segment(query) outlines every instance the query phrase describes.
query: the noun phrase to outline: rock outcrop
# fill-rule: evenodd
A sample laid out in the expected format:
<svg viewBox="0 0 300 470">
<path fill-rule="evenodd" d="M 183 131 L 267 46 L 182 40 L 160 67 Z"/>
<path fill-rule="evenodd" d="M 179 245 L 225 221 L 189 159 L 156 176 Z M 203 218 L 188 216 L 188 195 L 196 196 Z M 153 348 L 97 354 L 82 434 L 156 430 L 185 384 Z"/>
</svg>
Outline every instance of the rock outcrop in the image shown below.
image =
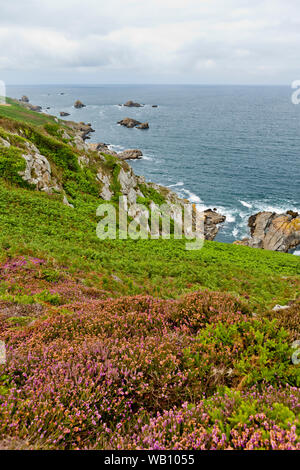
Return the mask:
<svg viewBox="0 0 300 470">
<path fill-rule="evenodd" d="M 128 128 L 133 128 L 142 124 L 142 123 L 134 119 L 130 118 L 127 117 L 117 123 Z"/>
<path fill-rule="evenodd" d="M 3 147 L 9 148 L 11 144 L 7 140 L 2 138 L 1 136 L 0 139 L 0 145 L 5 146 Z"/>
<path fill-rule="evenodd" d="M 248 246 L 268 250 L 286 252 L 296 248 L 300 243 L 300 217 L 298 213 L 289 210 L 286 214 L 277 214 L 273 212 L 260 212 L 254 215 L 249 218 L 248 225 L 250 228 L 251 237 L 243 239 L 244 240 L 234 242 L 235 244 Z"/>
<path fill-rule="evenodd" d="M 75 131 L 77 137 L 82 138 L 80 139 L 85 140 L 89 138 L 89 134 L 95 132 L 90 123 L 86 124 L 83 122 L 78 123 L 71 121 L 64 121 L 65 124 Z M 79 140 L 78 143 L 80 144 Z"/>
<path fill-rule="evenodd" d="M 42 107 L 37 105 L 32 105 L 32 104 L 28 102 L 20 101 L 20 105 L 21 104 L 28 109 L 32 111 L 39 112 L 43 111 L 42 110 Z"/>
<path fill-rule="evenodd" d="M 204 211 L 204 216 L 205 238 L 208 240 L 214 240 L 219 230 L 219 224 L 224 223 L 226 220 L 226 216 L 220 214 L 215 211 L 215 210 L 208 209 Z"/>
<path fill-rule="evenodd" d="M 108 145 L 104 143 L 90 143 L 88 146 L 91 151 L 95 151 L 109 155 L 111 155 L 117 157 L 121 160 L 128 160 L 141 159 L 143 155 L 142 151 L 138 149 L 128 149 L 122 152 L 118 153 L 110 149 Z"/>
<path fill-rule="evenodd" d="M 131 100 L 127 101 L 123 106 L 128 107 L 142 107 L 143 105 L 139 103 L 135 102 L 134 102 Z"/>
<path fill-rule="evenodd" d="M 141 159 L 143 155 L 142 151 L 138 149 L 129 149 L 117 154 L 117 155 L 120 160 L 130 160 Z"/>
<path fill-rule="evenodd" d="M 41 155 L 39 151 L 35 145 L 27 142 L 26 146 L 29 152 L 22 155 L 26 163 L 26 167 L 24 171 L 19 173 L 23 179 L 30 184 L 36 187 L 37 190 L 44 191 L 48 193 L 52 193 L 54 191 L 60 192 L 61 188 L 58 183 L 56 179 L 52 175 L 51 167 L 48 160 L 45 156 Z"/>
<path fill-rule="evenodd" d="M 76 109 L 80 109 L 86 107 L 86 105 L 81 102 L 82 101 L 78 100 L 74 103 L 74 106 Z"/>
<path fill-rule="evenodd" d="M 60 116 L 62 117 L 66 117 L 70 115 L 70 113 L 62 111 L 61 113 L 60 111 Z"/>
<path fill-rule="evenodd" d="M 117 156 L 117 153 L 111 150 L 107 144 L 103 143 L 91 143 L 89 144 L 88 145 L 90 150 L 92 151 L 96 151 L 100 153 L 104 153 L 110 155 Z"/>
</svg>

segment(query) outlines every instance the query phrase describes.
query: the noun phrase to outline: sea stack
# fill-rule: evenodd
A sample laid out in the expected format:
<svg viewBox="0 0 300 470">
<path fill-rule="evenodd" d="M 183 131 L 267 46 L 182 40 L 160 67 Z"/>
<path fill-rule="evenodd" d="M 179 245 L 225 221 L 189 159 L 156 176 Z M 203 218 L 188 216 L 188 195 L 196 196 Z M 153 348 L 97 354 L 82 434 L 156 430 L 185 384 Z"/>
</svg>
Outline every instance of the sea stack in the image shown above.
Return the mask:
<svg viewBox="0 0 300 470">
<path fill-rule="evenodd" d="M 131 100 L 127 101 L 123 106 L 128 107 L 141 107 L 144 106 L 139 103 L 135 102 L 134 102 Z"/>
<path fill-rule="evenodd" d="M 82 101 L 78 100 L 74 103 L 74 106 L 76 109 L 80 109 L 86 107 L 86 105 L 81 102 Z"/>
</svg>

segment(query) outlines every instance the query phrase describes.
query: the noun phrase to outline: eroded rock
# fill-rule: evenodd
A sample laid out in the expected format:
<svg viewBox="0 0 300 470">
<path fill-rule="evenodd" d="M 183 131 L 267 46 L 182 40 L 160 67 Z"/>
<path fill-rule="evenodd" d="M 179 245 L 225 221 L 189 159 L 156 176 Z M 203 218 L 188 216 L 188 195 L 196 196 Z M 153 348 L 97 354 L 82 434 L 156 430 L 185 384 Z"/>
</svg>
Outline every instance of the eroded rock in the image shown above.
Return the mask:
<svg viewBox="0 0 300 470">
<path fill-rule="evenodd" d="M 214 240 L 219 230 L 219 225 L 225 222 L 227 217 L 215 211 L 210 209 L 208 209 L 204 211 L 204 229 L 205 239 L 210 240 Z"/>
<path fill-rule="evenodd" d="M 135 102 L 134 102 L 131 100 L 127 101 L 123 106 L 128 107 L 142 107 L 143 105 L 139 103 Z"/>
<path fill-rule="evenodd" d="M 300 244 L 300 217 L 298 213 L 289 210 L 286 214 L 277 214 L 273 212 L 260 212 L 254 215 L 249 218 L 248 225 L 250 228 L 251 237 L 243 239 L 244 240 L 234 242 L 235 244 L 242 245 L 274 251 L 288 252 L 289 250 L 294 249 Z"/>
<path fill-rule="evenodd" d="M 128 149 L 116 155 L 122 160 L 126 160 L 141 159 L 143 155 L 142 151 L 138 149 Z"/>
<path fill-rule="evenodd" d="M 76 109 L 80 109 L 85 107 L 87 106 L 80 101 L 81 100 L 76 100 L 74 104 L 74 106 Z"/>
<path fill-rule="evenodd" d="M 26 162 L 26 167 L 24 171 L 19 173 L 25 181 L 30 184 L 35 186 L 37 190 L 44 191 L 48 193 L 55 191 L 61 191 L 61 189 L 57 182 L 55 178 L 52 177 L 51 167 L 49 162 L 46 157 L 40 154 L 35 146 L 33 144 L 28 146 L 33 153 L 24 154 L 22 155 Z"/>
<path fill-rule="evenodd" d="M 117 123 L 128 128 L 133 128 L 141 124 L 142 123 L 134 119 L 130 118 L 127 117 Z"/>
</svg>

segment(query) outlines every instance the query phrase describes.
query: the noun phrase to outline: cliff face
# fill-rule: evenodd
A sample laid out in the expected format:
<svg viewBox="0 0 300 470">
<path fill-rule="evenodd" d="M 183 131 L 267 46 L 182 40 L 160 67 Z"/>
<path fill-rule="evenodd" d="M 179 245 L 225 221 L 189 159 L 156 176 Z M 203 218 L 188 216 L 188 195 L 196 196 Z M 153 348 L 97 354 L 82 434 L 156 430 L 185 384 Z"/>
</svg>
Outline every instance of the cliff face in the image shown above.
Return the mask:
<svg viewBox="0 0 300 470">
<path fill-rule="evenodd" d="M 10 168 L 6 178 L 11 182 L 19 184 L 60 197 L 64 204 L 76 207 L 76 200 L 79 194 L 86 194 L 115 204 L 120 196 L 126 196 L 128 203 L 128 215 L 139 224 L 141 215 L 140 203 L 152 210 L 157 208 L 164 203 L 171 207 L 174 203 L 182 208 L 190 202 L 181 198 L 168 188 L 146 181 L 144 177 L 137 176 L 125 160 L 126 152 L 120 155 L 110 151 L 107 146 L 98 144 L 87 144 L 86 139 L 93 130 L 90 124 L 60 121 L 56 118 L 47 116 L 48 121 L 42 126 L 29 125 L 25 122 L 20 122 L 4 118 L 0 119 L 0 154 L 2 161 L 1 165 Z M 205 239 L 213 240 L 218 232 L 219 225 L 226 219 L 213 211 L 207 211 L 203 214 Z M 175 220 L 176 215 L 170 210 L 171 220 Z M 192 211 L 195 221 L 195 214 L 197 209 L 193 206 Z"/>
<path fill-rule="evenodd" d="M 248 223 L 251 233 L 251 238 L 247 238 L 240 241 L 235 242 L 235 244 L 243 245 L 258 248 L 275 251 L 287 252 L 292 249 L 296 248 L 300 243 L 300 214 L 289 211 L 284 214 L 278 214 L 270 212 L 261 212 L 251 216 Z"/>
</svg>

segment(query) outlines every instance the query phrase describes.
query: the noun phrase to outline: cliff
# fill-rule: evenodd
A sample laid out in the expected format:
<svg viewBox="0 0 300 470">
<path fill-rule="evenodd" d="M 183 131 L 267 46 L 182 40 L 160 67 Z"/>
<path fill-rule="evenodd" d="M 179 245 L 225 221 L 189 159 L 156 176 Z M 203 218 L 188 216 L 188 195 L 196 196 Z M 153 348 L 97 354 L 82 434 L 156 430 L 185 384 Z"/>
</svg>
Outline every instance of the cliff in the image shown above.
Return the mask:
<svg viewBox="0 0 300 470">
<path fill-rule="evenodd" d="M 2 162 L 3 167 L 9 167 L 9 171 L 5 169 L 6 178 L 14 183 L 51 194 L 61 195 L 61 201 L 75 208 L 82 194 L 91 195 L 105 201 L 116 203 L 120 196 L 126 196 L 128 201 L 128 212 L 133 220 L 140 224 L 141 210 L 138 204 L 143 204 L 152 209 L 158 209 L 160 205 L 165 204 L 169 206 L 171 219 L 174 223 L 175 215 L 171 208 L 175 204 L 183 208 L 189 203 L 168 188 L 146 181 L 144 177 L 137 176 L 125 160 L 142 156 L 138 150 L 129 150 L 119 154 L 110 151 L 106 144 L 89 144 L 85 141 L 93 130 L 90 124 L 61 121 L 52 116 L 34 113 L 29 109 L 27 102 L 19 103 L 10 99 L 10 112 L 7 117 L 0 118 L 0 145 L 3 149 Z M 213 240 L 218 232 L 219 224 L 225 221 L 224 217 L 213 211 L 207 211 L 200 215 L 204 220 L 204 234 L 206 239 Z M 24 122 L 25 108 L 29 119 Z M 197 209 L 193 207 L 194 220 Z M 36 119 L 36 126 L 29 122 Z"/>
</svg>

